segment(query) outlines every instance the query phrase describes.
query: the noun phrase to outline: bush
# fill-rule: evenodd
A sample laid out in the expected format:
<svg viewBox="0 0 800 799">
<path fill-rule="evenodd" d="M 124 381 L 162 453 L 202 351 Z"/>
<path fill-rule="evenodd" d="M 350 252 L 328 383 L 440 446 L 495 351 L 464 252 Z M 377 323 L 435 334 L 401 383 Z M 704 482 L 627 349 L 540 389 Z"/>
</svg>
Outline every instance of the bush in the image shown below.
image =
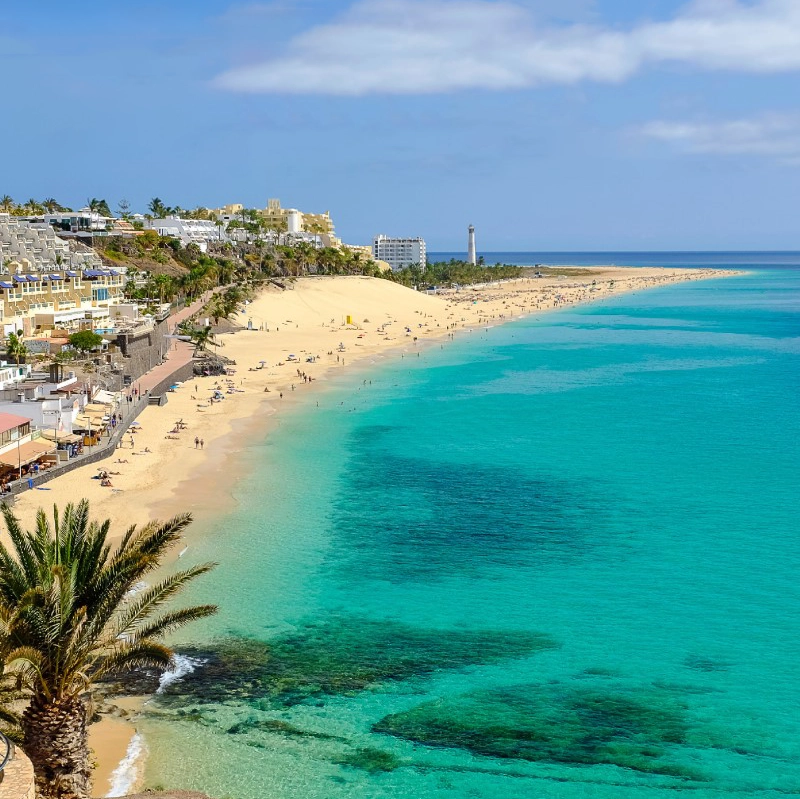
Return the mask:
<svg viewBox="0 0 800 799">
<path fill-rule="evenodd" d="M 69 344 L 82 352 L 86 352 L 98 348 L 103 342 L 103 337 L 90 330 L 84 330 L 69 335 Z"/>
</svg>

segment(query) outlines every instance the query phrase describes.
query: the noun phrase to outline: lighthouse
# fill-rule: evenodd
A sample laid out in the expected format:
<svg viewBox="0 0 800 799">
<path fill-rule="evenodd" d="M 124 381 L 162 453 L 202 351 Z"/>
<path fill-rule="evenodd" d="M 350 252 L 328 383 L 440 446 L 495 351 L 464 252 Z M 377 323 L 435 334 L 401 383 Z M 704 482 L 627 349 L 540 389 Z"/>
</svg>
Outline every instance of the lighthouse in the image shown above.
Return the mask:
<svg viewBox="0 0 800 799">
<path fill-rule="evenodd" d="M 477 263 L 475 242 L 475 229 L 473 225 L 469 225 L 468 232 L 468 263 L 474 265 Z"/>
</svg>

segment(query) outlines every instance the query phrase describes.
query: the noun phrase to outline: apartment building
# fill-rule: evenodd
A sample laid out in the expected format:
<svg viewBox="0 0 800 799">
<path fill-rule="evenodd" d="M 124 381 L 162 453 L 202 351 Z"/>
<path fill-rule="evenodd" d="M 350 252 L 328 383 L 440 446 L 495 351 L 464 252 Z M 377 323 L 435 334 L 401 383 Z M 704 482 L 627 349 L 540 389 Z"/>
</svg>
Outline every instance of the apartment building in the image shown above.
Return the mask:
<svg viewBox="0 0 800 799">
<path fill-rule="evenodd" d="M 124 300 L 125 269 L 107 269 L 100 258 L 91 250 L 72 250 L 66 242 L 58 237 L 50 226 L 12 219 L 6 214 L 0 214 L 0 325 L 3 335 L 20 330 L 26 335 L 54 329 L 70 330 L 97 326 L 95 321 L 110 318 L 112 307 Z"/>
<path fill-rule="evenodd" d="M 334 224 L 329 211 L 319 214 L 308 213 L 292 208 L 283 208 L 279 199 L 269 199 L 266 208 L 258 210 L 258 214 L 267 230 L 299 236 L 305 235 L 320 236 L 323 246 L 338 246 L 341 242 L 336 238 Z M 228 222 L 234 219 L 240 220 L 244 207 L 238 203 L 224 206 L 210 211 L 213 215 L 224 221 Z"/>
<path fill-rule="evenodd" d="M 112 222 L 112 218 L 103 216 L 86 208 L 75 212 L 69 211 L 43 214 L 43 220 L 47 225 L 62 231 L 71 233 L 90 232 L 105 232 Z"/>
<path fill-rule="evenodd" d="M 224 224 L 220 225 L 217 221 L 209 220 L 185 219 L 178 217 L 167 217 L 146 221 L 146 227 L 155 230 L 162 236 L 169 236 L 179 239 L 184 246 L 195 244 L 205 253 L 209 241 L 228 240 Z"/>
<path fill-rule="evenodd" d="M 418 264 L 424 270 L 426 266 L 426 245 L 423 238 L 393 238 L 380 234 L 374 238 L 372 248 L 372 256 L 377 261 L 384 261 L 390 265 L 394 272 L 414 264 Z"/>
</svg>

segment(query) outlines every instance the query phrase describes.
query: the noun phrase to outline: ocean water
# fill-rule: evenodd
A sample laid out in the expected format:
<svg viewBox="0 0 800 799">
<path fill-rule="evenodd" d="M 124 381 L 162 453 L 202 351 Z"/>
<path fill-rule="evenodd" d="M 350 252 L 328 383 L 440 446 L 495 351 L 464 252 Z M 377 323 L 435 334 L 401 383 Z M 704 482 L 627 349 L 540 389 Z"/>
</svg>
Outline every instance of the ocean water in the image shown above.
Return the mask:
<svg viewBox="0 0 800 799">
<path fill-rule="evenodd" d="M 800 493 L 800 258 L 759 256 L 748 275 L 661 288 L 494 327 L 374 365 L 281 416 L 277 431 L 242 451 L 235 511 L 200 525 L 181 563 L 217 559 L 219 568 L 192 591 L 192 599 L 220 603 L 219 616 L 183 633 L 176 679 L 165 679 L 138 726 L 148 753 L 146 784 L 190 788 L 239 799 L 521 798 L 660 799 L 681 791 L 698 798 L 800 796 L 800 517 L 796 506 Z"/>
</svg>

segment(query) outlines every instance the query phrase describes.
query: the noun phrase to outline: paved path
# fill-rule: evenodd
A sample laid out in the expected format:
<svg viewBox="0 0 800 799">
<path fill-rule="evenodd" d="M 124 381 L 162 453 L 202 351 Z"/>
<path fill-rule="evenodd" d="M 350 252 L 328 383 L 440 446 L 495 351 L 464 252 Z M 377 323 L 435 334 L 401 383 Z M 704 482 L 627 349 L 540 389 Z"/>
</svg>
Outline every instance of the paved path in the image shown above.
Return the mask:
<svg viewBox="0 0 800 799">
<path fill-rule="evenodd" d="M 138 380 L 134 382 L 134 386 L 138 388 L 141 394 L 150 391 L 181 366 L 189 363 L 192 359 L 195 348 L 193 344 L 173 338 L 168 339 L 169 346 L 164 363 L 155 366 Z M 210 297 L 213 292 L 207 292 L 199 299 L 169 317 L 167 324 L 167 328 L 171 336 L 176 330 L 178 325 L 200 310 Z"/>
</svg>

